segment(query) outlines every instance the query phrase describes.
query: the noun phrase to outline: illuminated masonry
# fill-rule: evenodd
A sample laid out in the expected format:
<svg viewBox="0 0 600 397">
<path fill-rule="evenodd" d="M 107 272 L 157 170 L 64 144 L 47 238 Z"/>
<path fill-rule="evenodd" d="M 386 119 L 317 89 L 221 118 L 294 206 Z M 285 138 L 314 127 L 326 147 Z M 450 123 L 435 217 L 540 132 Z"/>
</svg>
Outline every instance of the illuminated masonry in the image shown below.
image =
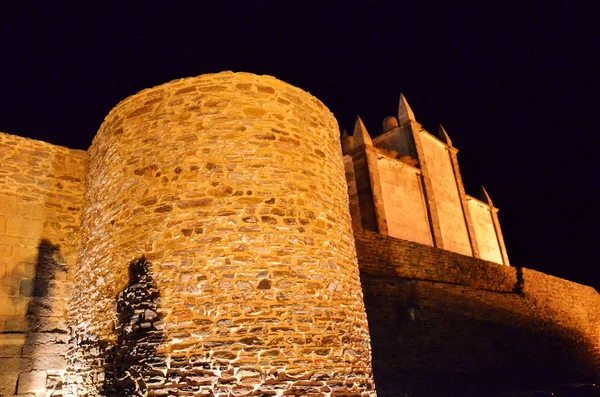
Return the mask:
<svg viewBox="0 0 600 397">
<path fill-rule="evenodd" d="M 389 116 L 383 121 L 383 134 L 374 139 L 370 137 L 361 119 L 357 118 L 353 136 L 343 135 L 344 161 L 348 183 L 353 224 L 355 228 L 375 231 L 389 236 L 423 244 L 505 265 L 509 263 L 495 207 L 485 189 L 481 188 L 481 201 L 465 194 L 457 158 L 458 149 L 454 148 L 446 130 L 440 125 L 437 137 L 427 132 L 415 120 L 415 116 L 403 95 L 401 94 L 397 119 Z"/>
<path fill-rule="evenodd" d="M 227 72 L 169 82 L 126 98 L 109 113 L 87 153 L 0 133 L 0 277 L 1 363 L 0 395 L 44 395 L 61 392 L 67 396 L 126 395 L 246 395 L 375 396 L 371 365 L 370 341 L 352 230 L 367 230 L 508 265 L 494 206 L 465 196 L 453 146 L 443 128 L 438 139 L 422 130 L 403 97 L 398 118 L 385 119 L 384 134 L 372 141 L 359 118 L 353 137 L 344 136 L 342 156 L 337 122 L 329 110 L 310 94 L 269 76 Z"/>
<path fill-rule="evenodd" d="M 203 394 L 280 394 L 287 390 L 324 395 L 338 391 L 355 395 L 373 395 L 367 322 L 361 295 L 349 213 L 337 122 L 329 110 L 310 94 L 271 77 L 229 72 L 176 81 L 146 90 L 124 100 L 109 114 L 89 149 L 90 159 L 81 230 L 82 239 L 70 316 L 73 344 L 69 357 L 69 394 L 92 395 L 98 390 L 119 395 L 132 388 L 160 396 L 177 390 Z M 141 310 L 136 305 L 134 293 L 130 299 L 120 293 L 131 287 L 131 261 L 145 261 L 146 271 L 146 287 L 132 286 L 155 296 L 157 303 Z M 131 305 L 130 314 L 115 313 L 115 305 Z M 132 357 L 130 362 L 118 362 L 124 353 Z M 127 374 L 119 366 L 136 368 Z"/>
</svg>

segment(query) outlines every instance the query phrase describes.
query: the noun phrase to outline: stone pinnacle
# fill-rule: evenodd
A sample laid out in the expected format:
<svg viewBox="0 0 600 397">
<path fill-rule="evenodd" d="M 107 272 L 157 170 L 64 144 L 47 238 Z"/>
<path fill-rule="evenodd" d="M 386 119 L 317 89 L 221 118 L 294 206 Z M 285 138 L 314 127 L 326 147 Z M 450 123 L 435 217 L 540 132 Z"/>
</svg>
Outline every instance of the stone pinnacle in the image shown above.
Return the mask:
<svg viewBox="0 0 600 397">
<path fill-rule="evenodd" d="M 438 138 L 444 142 L 448 145 L 452 147 L 452 142 L 449 136 L 441 123 L 439 126 L 438 133 Z"/>
<path fill-rule="evenodd" d="M 411 121 L 416 121 L 415 116 L 412 110 L 403 94 L 401 92 L 400 97 L 398 111 L 398 119 L 401 125 L 407 124 Z"/>
<path fill-rule="evenodd" d="M 370 136 L 364 124 L 359 116 L 357 116 L 353 134 L 354 140 L 354 147 L 358 147 L 362 145 L 372 146 L 373 144 Z"/>
<path fill-rule="evenodd" d="M 481 200 L 491 206 L 493 206 L 493 203 L 491 198 L 486 190 L 482 185 L 480 188 L 480 193 L 479 195 Z"/>
</svg>

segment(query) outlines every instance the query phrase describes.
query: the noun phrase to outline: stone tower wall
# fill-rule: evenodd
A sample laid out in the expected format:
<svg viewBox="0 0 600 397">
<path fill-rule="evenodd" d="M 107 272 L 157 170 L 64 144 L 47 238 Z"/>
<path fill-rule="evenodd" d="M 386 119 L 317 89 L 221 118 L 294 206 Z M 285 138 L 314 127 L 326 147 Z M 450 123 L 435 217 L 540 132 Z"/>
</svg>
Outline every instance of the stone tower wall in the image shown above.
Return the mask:
<svg viewBox="0 0 600 397">
<path fill-rule="evenodd" d="M 83 182 L 88 158 L 84 151 L 69 149 L 38 141 L 0 133 L 0 396 L 27 395 L 54 389 L 57 394 L 61 388 L 61 380 L 66 367 L 67 337 L 66 303 L 69 297 L 78 241 L 79 219 L 83 198 Z"/>
<path fill-rule="evenodd" d="M 82 223 L 82 242 L 71 309 L 69 395 L 86 395 L 148 392 L 152 395 L 201 395 L 258 394 L 374 395 L 371 373 L 369 337 L 356 261 L 337 122 L 327 108 L 308 93 L 268 76 L 226 72 L 171 82 L 143 91 L 121 102 L 107 117 L 90 149 L 90 164 Z"/>
</svg>

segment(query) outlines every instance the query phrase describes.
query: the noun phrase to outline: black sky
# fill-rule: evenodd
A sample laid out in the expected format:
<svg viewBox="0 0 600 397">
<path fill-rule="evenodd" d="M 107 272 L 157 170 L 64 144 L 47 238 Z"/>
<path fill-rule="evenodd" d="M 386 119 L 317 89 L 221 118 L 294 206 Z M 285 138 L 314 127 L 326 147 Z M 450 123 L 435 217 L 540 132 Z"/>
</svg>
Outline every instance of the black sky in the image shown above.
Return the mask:
<svg viewBox="0 0 600 397">
<path fill-rule="evenodd" d="M 211 1 L 185 2 L 99 2 L 93 7 L 86 3 L 4 1 L 0 6 L 0 131 L 38 139 L 74 148 L 86 149 L 108 111 L 122 99 L 142 89 L 174 79 L 225 70 L 243 71 L 272 75 L 315 94 L 334 112 L 342 128 L 352 129 L 356 114 L 360 114 L 372 135 L 380 134 L 382 118 L 395 114 L 400 91 L 405 94 L 420 123 L 432 133 L 441 121 L 459 150 L 459 159 L 467 192 L 474 195 L 483 183 L 498 207 L 511 264 L 532 268 L 600 288 L 600 278 L 596 276 L 599 215 L 596 202 L 600 188 L 599 134 L 596 119 L 600 69 L 598 20 L 600 11 L 597 1 L 509 1 L 487 2 L 443 1 L 433 3 L 388 1 Z"/>
</svg>

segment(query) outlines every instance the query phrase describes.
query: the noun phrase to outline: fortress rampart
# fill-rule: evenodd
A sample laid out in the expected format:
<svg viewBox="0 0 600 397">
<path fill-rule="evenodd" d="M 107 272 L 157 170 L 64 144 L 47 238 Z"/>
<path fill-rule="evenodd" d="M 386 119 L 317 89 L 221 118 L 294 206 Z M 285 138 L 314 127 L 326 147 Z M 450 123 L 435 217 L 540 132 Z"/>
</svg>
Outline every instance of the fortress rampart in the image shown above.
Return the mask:
<svg viewBox="0 0 600 397">
<path fill-rule="evenodd" d="M 170 82 L 130 96 L 110 111 L 87 153 L 0 132 L 0 396 L 195 395 L 375 396 L 371 363 L 379 396 L 481 395 L 497 384 L 505 388 L 546 378 L 579 380 L 600 378 L 600 297 L 594 289 L 521 267 L 510 267 L 495 206 L 484 189 L 479 200 L 464 193 L 455 147 L 443 127 L 435 137 L 420 126 L 403 96 L 397 117 L 387 117 L 383 124 L 384 134 L 372 139 L 359 118 L 353 136 L 343 135 L 341 150 L 337 122 L 327 108 L 310 94 L 271 77 L 227 72 Z"/>
<path fill-rule="evenodd" d="M 78 242 L 79 221 L 83 200 L 83 182 L 86 172 L 87 156 L 84 151 L 70 149 L 6 134 L 0 134 L 0 395 L 26 394 L 38 390 L 50 390 L 62 381 L 66 365 L 67 327 L 66 305 L 70 295 Z"/>
<path fill-rule="evenodd" d="M 375 379 L 379 395 L 391 396 L 401 390 L 427 396 L 489 395 L 496 390 L 535 387 L 556 383 L 594 381 L 600 377 L 600 295 L 592 288 L 528 269 L 503 266 L 443 250 L 367 231 L 354 231 L 362 284 L 370 327 Z"/>
</svg>

